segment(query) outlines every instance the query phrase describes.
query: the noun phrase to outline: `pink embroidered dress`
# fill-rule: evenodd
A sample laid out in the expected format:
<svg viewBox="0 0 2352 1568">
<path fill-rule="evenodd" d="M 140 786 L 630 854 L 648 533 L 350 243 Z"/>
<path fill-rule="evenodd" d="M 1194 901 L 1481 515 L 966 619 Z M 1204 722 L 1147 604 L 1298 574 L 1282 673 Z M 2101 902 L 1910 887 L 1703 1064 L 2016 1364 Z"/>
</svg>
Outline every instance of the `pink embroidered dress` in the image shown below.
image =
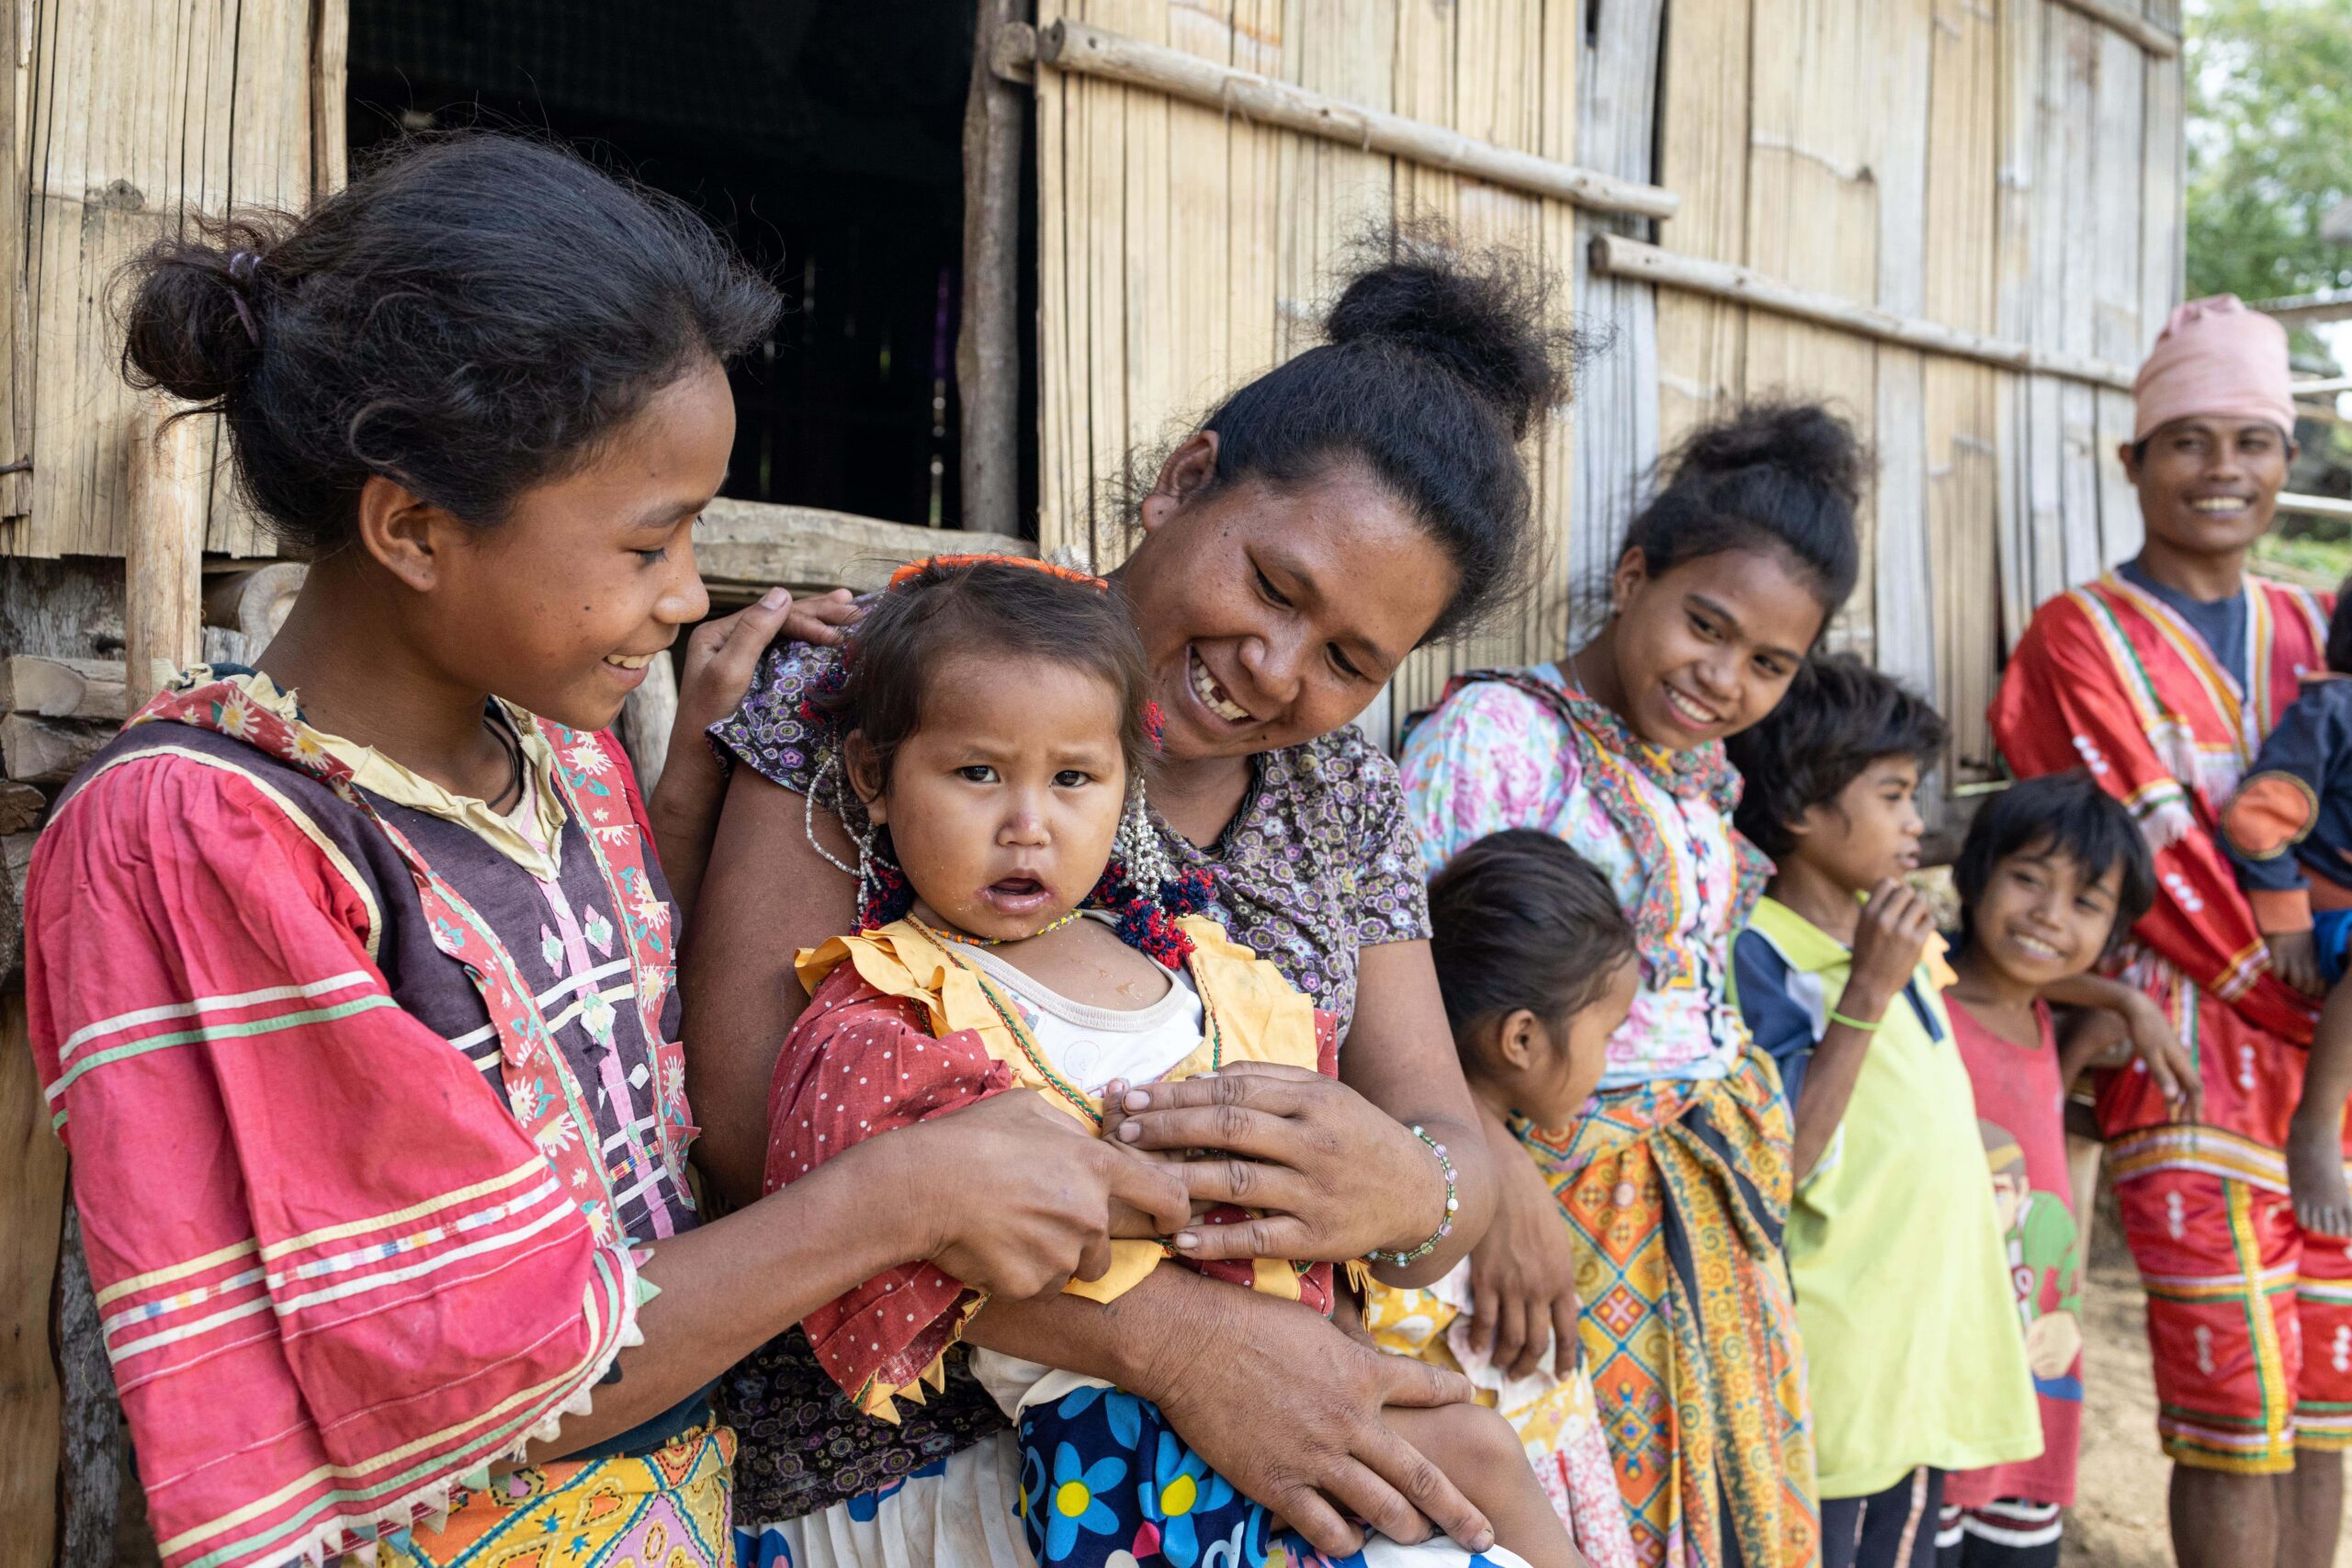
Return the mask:
<svg viewBox="0 0 2352 1568">
<path fill-rule="evenodd" d="M 157 698 L 86 769 L 52 813 L 29 872 L 28 990 L 31 1042 L 57 1131 L 67 1144 L 105 1338 L 165 1568 L 242 1568 L 332 1553 L 398 1533 L 490 1495 L 489 1469 L 586 1409 L 622 1348 L 639 1342 L 637 1247 L 696 1223 L 683 1171 L 691 1136 L 676 1027 L 671 911 L 628 765 L 616 743 L 496 708 L 525 756 L 529 808 L 510 818 L 311 727 L 266 676 L 198 669 Z M 698 1399 L 602 1451 L 675 1461 L 628 1516 L 706 1562 L 724 1548 L 731 1441 Z M 487 1517 L 527 1503 L 500 1483 Z"/>
</svg>

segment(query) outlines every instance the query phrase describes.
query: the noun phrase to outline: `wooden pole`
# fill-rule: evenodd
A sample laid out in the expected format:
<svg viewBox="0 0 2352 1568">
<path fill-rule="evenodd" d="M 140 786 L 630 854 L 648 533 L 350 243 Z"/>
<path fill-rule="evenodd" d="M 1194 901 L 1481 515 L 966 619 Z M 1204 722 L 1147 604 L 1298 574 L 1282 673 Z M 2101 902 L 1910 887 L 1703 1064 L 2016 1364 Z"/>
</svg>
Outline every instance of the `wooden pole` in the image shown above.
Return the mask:
<svg viewBox="0 0 2352 1568">
<path fill-rule="evenodd" d="M 1459 131 L 1352 103 L 1194 55 L 1064 19 L 1038 33 L 1035 57 L 1040 65 L 1114 80 L 1268 124 L 1562 201 L 1588 209 L 1669 220 L 1680 199 L 1671 191 L 1478 140 Z"/>
<path fill-rule="evenodd" d="M 204 464 L 196 418 L 170 419 L 169 404 L 157 398 L 145 405 L 132 423 L 126 544 L 125 701 L 134 713 L 181 669 L 201 658 L 202 592 L 200 567 L 210 479 Z"/>
<path fill-rule="evenodd" d="M 1019 534 L 1018 499 L 1019 326 L 1018 289 L 1019 196 L 1023 138 L 1023 93 L 998 74 L 993 61 L 1001 29 L 1018 24 L 1021 0 L 978 0 L 973 65 L 963 131 L 964 197 L 964 275 L 956 362 L 960 412 L 961 520 L 965 529 L 1004 535 Z"/>
<path fill-rule="evenodd" d="M 1714 297 L 1889 343 L 2017 370 L 2066 378 L 2130 391 L 2133 383 L 2133 371 L 2086 357 L 2040 349 L 1860 303 L 1838 295 L 1811 290 L 1744 266 L 1676 253 L 1618 235 L 1600 234 L 1592 241 L 1591 264 L 1596 271 L 1644 278 L 1658 285 Z"/>
<path fill-rule="evenodd" d="M 642 797 L 650 799 L 661 781 L 676 721 L 679 694 L 672 655 L 660 655 L 648 666 L 645 679 L 626 698 L 616 727 L 631 761 Z"/>
<path fill-rule="evenodd" d="M 28 1040 L 26 1004 L 21 989 L 0 990 L 0 1146 L 11 1179 L 0 1188 L 0 1517 L 8 1520 L 0 1562 L 9 1568 L 46 1568 L 54 1559 L 58 1517 L 61 1397 L 58 1375 L 51 1355 L 51 1308 L 66 1175 L 65 1151 L 49 1127 L 49 1112 Z"/>
</svg>

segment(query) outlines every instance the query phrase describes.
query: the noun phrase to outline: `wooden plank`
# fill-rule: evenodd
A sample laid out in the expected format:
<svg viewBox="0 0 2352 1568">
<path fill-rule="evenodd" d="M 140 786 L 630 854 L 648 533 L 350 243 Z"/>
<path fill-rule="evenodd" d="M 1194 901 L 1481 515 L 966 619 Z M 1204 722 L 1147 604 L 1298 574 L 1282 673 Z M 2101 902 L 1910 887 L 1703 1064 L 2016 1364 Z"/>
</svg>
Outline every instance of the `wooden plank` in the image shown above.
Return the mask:
<svg viewBox="0 0 2352 1568">
<path fill-rule="evenodd" d="M 0 661 L 0 714 L 19 712 L 51 718 L 121 721 L 126 716 L 123 665 L 117 661 L 15 654 Z M 17 830 L 0 825 L 0 832 Z"/>
<path fill-rule="evenodd" d="M 19 152 L 24 128 L 19 122 L 19 87 L 24 77 L 21 69 L 11 69 L 6 79 L 6 92 L 0 92 L 0 257 L 5 257 L 16 282 L 0 299 L 0 371 L 6 371 L 6 383 L 0 386 L 0 467 L 14 470 L 0 476 L 0 520 L 25 513 L 30 484 L 28 470 L 16 467 L 27 453 L 18 419 L 24 363 L 19 355 L 26 322 L 21 283 L 26 249 L 25 170 Z M 10 67 L 21 65 L 20 41 L 28 32 L 28 0 L 0 0 L 0 39 L 6 39 Z M 1 520 L 0 541 L 12 530 Z"/>
<path fill-rule="evenodd" d="M 2141 308 L 2135 355 L 2145 353 L 2185 289 L 2185 227 L 2180 219 L 2186 184 L 2185 148 L 2184 69 L 2180 59 L 2152 58 L 2145 68 L 2141 177 Z M 2149 15 L 2159 23 L 2177 27 L 2179 0 L 2149 0 Z"/>
<path fill-rule="evenodd" d="M 1020 316 L 1019 310 L 1020 185 L 1023 152 L 1023 87 L 1001 79 L 989 60 L 1001 28 L 1018 24 L 1012 0 L 977 0 L 975 62 L 967 87 L 962 141 L 964 179 L 963 288 L 956 355 L 958 396 L 961 525 L 1009 536 L 1019 532 Z"/>
<path fill-rule="evenodd" d="M 2097 222 L 2098 61 L 2104 35 L 2096 22 L 2070 9 L 2053 8 L 2049 14 L 2052 42 L 2045 56 L 2044 104 L 2045 117 L 2044 157 L 2063 160 L 2045 180 L 2037 242 L 2050 265 L 2038 314 L 2036 342 L 2070 354 L 2095 348 L 2096 255 L 2102 240 L 2091 228 Z M 2063 556 L 2062 579 L 2047 587 L 2041 598 L 2098 576 L 2107 564 L 2100 537 L 2096 400 L 2088 387 L 2063 383 L 2057 389 Z"/>
<path fill-rule="evenodd" d="M 1082 312 L 1077 295 L 1084 271 L 1074 251 L 1070 216 L 1073 188 L 1065 127 L 1073 110 L 1071 79 L 1057 73 L 1037 72 L 1035 86 L 1038 242 L 1037 392 L 1038 539 L 1042 553 L 1073 552 L 1084 542 L 1083 469 L 1087 442 L 1081 429 L 1083 386 L 1074 378 L 1074 339 L 1082 328 Z M 1040 0 L 1040 20 L 1050 20 L 1057 0 Z"/>
<path fill-rule="evenodd" d="M 781 584 L 796 592 L 846 588 L 861 592 L 878 591 L 897 568 L 943 550 L 1034 557 L 1040 547 L 1022 538 L 973 532 L 949 533 L 811 508 L 749 502 L 721 497 L 706 508 L 695 542 L 696 563 L 715 592 L 725 586 L 759 587 Z"/>
<path fill-rule="evenodd" d="M 1678 204 L 1671 191 L 1502 147 L 1358 102 L 1328 96 L 1251 73 L 1240 72 L 1065 19 L 1039 31 L 1039 63 L 1115 80 L 1370 152 L 1396 156 L 1597 210 L 1669 219 Z"/>
<path fill-rule="evenodd" d="M 1734 264 L 1746 259 L 1750 0 L 1678 0 L 1666 36 L 1658 180 L 1682 196 L 1685 204 L 1660 241 L 1678 253 Z M 1693 426 L 1713 417 L 1737 398 L 1744 380 L 1747 310 L 1711 295 L 1666 288 L 1657 298 L 1661 439 L 1670 446 Z"/>
<path fill-rule="evenodd" d="M 0 717 L 0 756 L 5 758 L 5 777 L 22 783 L 63 784 L 114 734 L 117 726 L 68 719 L 51 719 L 23 713 L 13 713 Z"/>
<path fill-rule="evenodd" d="M 2090 256 L 2092 304 L 2075 329 L 2087 331 L 2092 352 L 2104 360 L 2130 365 L 2140 357 L 2143 302 L 2142 212 L 2149 78 L 2165 62 L 2143 55 L 2127 38 L 2109 30 L 2098 36 L 2089 224 L 2077 242 Z M 2111 565 L 2138 554 L 2144 529 L 2136 491 L 2125 475 L 2118 449 L 2130 440 L 2135 412 L 2132 397 L 2121 390 L 2101 388 L 2093 394 L 2089 459 L 2096 471 L 2100 565 Z"/>
<path fill-rule="evenodd" d="M 1894 344 L 1877 351 L 1873 425 L 1877 468 L 1874 498 L 1872 645 L 1878 668 L 1925 695 L 1938 693 L 1936 611 L 1932 588 L 1932 556 L 1927 521 L 1928 461 L 1924 355 Z M 1919 316 L 1926 309 L 1928 111 L 1933 83 L 1934 0 L 1881 0 L 1876 79 L 1877 305 L 1898 314 Z"/>
<path fill-rule="evenodd" d="M 2157 25 L 2143 15 L 2138 4 L 2125 4 L 2120 0 L 2058 0 L 2058 3 L 2114 31 L 2120 40 L 2127 40 L 2158 60 L 2170 60 L 2181 55 L 2181 39 L 2178 32 Z"/>
<path fill-rule="evenodd" d="M 1595 263 L 1599 270 L 1736 302 L 1860 337 L 1963 359 L 2128 390 L 2132 375 L 2120 366 L 2100 363 L 2087 356 L 2043 349 L 1887 310 L 1844 295 L 1804 288 L 1754 268 L 1684 255 L 1620 235 L 1603 234 L 1594 241 Z"/>
<path fill-rule="evenodd" d="M 1992 777 L 1995 768 L 1986 715 L 1999 668 L 2001 629 L 1998 555 L 1997 386 L 2009 375 L 1972 362 L 1931 356 L 1922 377 L 1927 477 L 1927 527 L 1939 705 L 1951 729 L 1944 795 L 1951 785 Z M 1990 331 L 1996 321 L 1997 171 L 2001 47 L 1998 12 L 1977 0 L 1938 0 L 1929 95 L 1924 308 L 1929 317 L 1972 331 Z M 1947 826 L 1958 820 L 1948 797 L 1941 803 Z"/>
<path fill-rule="evenodd" d="M 0 1234 L 9 1240 L 0 1250 L 0 1452 L 10 1457 L 0 1468 L 0 1516 L 9 1520 L 5 1561 L 14 1568 L 47 1568 L 55 1550 L 60 1393 L 51 1352 L 51 1312 L 66 1175 L 65 1152 L 53 1134 L 28 1042 L 25 998 L 19 987 L 0 992 L 0 1146 L 12 1178 L 0 1187 Z"/>
<path fill-rule="evenodd" d="M 1576 525 L 1570 547 L 1569 581 L 1577 585 L 1601 581 L 1660 451 L 1656 290 L 1646 280 L 1622 278 L 1593 263 L 1595 243 L 1622 237 L 1627 226 L 1600 213 L 1579 212 L 1573 287 L 1578 319 L 1610 336 L 1611 352 L 1588 365 L 1577 392 L 1571 503 Z M 1662 0 L 1609 0 L 1578 57 L 1577 156 L 1622 178 L 1652 178 L 1657 62 L 1663 15 Z"/>
<path fill-rule="evenodd" d="M 314 201 L 341 189 L 348 179 L 346 87 L 349 30 L 348 0 L 311 0 L 311 27 L 309 65 L 311 194 Z"/>
<path fill-rule="evenodd" d="M 1996 331 L 2011 341 L 2030 340 L 2037 285 L 2033 271 L 2034 208 L 2039 172 L 2037 161 L 2044 0 L 1999 0 L 1998 162 L 1996 186 Z M 1996 385 L 1998 550 L 2004 639 L 2012 642 L 2024 629 L 2039 599 L 2032 562 L 2036 534 L 2031 494 L 2037 434 L 2048 428 L 2032 419 L 2025 377 L 2003 377 Z"/>
</svg>

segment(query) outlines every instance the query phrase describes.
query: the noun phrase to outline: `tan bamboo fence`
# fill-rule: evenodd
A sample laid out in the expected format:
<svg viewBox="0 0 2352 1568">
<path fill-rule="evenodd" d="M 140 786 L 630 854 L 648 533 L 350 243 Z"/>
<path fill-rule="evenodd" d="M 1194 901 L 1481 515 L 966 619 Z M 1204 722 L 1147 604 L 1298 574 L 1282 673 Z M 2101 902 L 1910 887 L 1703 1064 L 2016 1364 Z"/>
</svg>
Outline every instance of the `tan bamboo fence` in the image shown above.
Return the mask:
<svg viewBox="0 0 2352 1568">
<path fill-rule="evenodd" d="M 1561 307 L 1611 344 L 1532 453 L 1547 553 L 1544 587 L 1529 615 L 1461 650 L 1424 652 L 1396 680 L 1396 714 L 1429 699 L 1453 668 L 1560 653 L 1575 589 L 1606 562 L 1645 469 L 1689 426 L 1740 398 L 1781 391 L 1829 398 L 1876 448 L 1866 575 L 1835 637 L 1934 693 L 1956 725 L 1954 782 L 1984 777 L 1993 763 L 1982 717 L 2002 647 L 2037 602 L 2133 549 L 2138 520 L 2112 449 L 2128 434 L 2130 370 L 2179 291 L 2182 123 L 2177 3 L 2168 0 L 1041 0 L 1034 56 L 1039 197 L 1041 540 L 1109 564 L 1126 546 L 1105 494 L 1238 378 L 1303 347 L 1342 243 L 1392 213 L 1437 213 L 1469 238 L 1517 243 L 1566 278 Z"/>
</svg>

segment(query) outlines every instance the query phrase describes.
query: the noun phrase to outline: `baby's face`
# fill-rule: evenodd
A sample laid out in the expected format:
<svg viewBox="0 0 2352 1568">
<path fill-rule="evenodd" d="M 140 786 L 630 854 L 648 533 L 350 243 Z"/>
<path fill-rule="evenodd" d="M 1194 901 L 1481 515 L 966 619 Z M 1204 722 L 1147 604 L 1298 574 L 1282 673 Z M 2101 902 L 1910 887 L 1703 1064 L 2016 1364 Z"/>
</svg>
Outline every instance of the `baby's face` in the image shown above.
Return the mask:
<svg viewBox="0 0 2352 1568">
<path fill-rule="evenodd" d="M 1117 694 L 1109 682 L 1081 670 L 1045 660 L 1009 662 L 974 659 L 950 664 L 933 677 L 954 699 L 925 700 L 922 727 L 899 747 L 888 787 L 868 805 L 873 820 L 888 827 L 893 849 L 926 914 L 965 932 L 1001 940 L 1024 939 L 1079 906 L 1103 872 L 1125 803 L 1126 783 Z"/>
</svg>

